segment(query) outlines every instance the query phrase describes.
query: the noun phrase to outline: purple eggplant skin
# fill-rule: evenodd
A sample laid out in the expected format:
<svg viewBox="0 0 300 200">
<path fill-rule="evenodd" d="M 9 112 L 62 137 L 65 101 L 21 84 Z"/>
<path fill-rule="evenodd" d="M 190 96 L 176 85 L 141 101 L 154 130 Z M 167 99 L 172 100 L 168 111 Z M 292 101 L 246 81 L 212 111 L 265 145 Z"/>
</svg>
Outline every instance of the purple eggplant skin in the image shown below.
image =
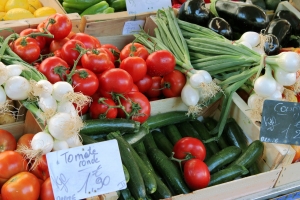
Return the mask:
<svg viewBox="0 0 300 200">
<path fill-rule="evenodd" d="M 204 0 L 188 0 L 182 4 L 178 12 L 178 18 L 181 20 L 185 21 L 202 26 L 206 27 L 209 21 L 213 16 L 208 8 L 206 8 Z"/>
<path fill-rule="evenodd" d="M 265 34 L 266 38 L 267 38 L 264 45 L 264 50 L 266 54 L 266 55 L 270 56 L 271 55 L 276 55 L 280 53 L 280 46 L 279 41 L 275 35 L 271 34 Z"/>
<path fill-rule="evenodd" d="M 244 2 L 240 2 L 220 0 L 215 0 L 215 10 L 217 13 L 212 12 L 214 13 L 213 14 L 222 18 L 226 20 L 230 25 L 233 31 L 234 32 L 243 33 L 249 31 L 251 31 L 260 32 L 261 30 L 266 28 L 270 21 L 268 16 L 265 11 L 258 6 L 251 4 L 246 3 Z"/>
<path fill-rule="evenodd" d="M 272 34 L 276 36 L 281 46 L 285 46 L 288 42 L 290 40 L 291 34 L 291 24 L 285 19 L 276 18 L 276 19 L 271 20 L 267 28 L 266 29 L 265 34 Z"/>
<path fill-rule="evenodd" d="M 207 26 L 208 28 L 221 35 L 230 40 L 232 40 L 232 29 L 230 25 L 227 21 L 220 17 L 213 17 L 209 22 Z"/>
<path fill-rule="evenodd" d="M 274 14 L 273 19 L 278 19 L 276 18 L 285 19 L 291 24 L 291 34 L 294 35 L 300 35 L 300 20 L 297 16 L 297 15 L 292 12 L 288 10 L 281 10 L 279 11 L 278 11 Z"/>
</svg>

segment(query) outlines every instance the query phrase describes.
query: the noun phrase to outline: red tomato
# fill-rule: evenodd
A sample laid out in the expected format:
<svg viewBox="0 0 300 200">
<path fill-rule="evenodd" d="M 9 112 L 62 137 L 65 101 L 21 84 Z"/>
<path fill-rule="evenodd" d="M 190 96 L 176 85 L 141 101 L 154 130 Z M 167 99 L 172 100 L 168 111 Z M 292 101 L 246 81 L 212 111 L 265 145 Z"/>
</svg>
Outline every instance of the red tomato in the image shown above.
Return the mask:
<svg viewBox="0 0 300 200">
<path fill-rule="evenodd" d="M 102 97 L 101 97 L 98 99 L 93 101 L 90 107 L 90 115 L 92 119 L 100 119 L 104 118 L 113 119 L 117 117 L 117 113 L 118 113 L 115 102 L 110 98 Z"/>
<path fill-rule="evenodd" d="M 70 38 L 73 39 L 78 40 L 82 42 L 86 48 L 87 49 L 91 49 L 89 50 L 96 48 L 95 41 L 90 35 L 83 33 L 76 33 Z"/>
<path fill-rule="evenodd" d="M 148 56 L 146 60 L 147 66 L 147 74 L 149 74 L 151 76 L 163 76 L 167 74 L 172 72 L 175 69 L 176 61 L 174 56 L 170 51 L 166 50 L 159 50 L 152 53 Z"/>
<path fill-rule="evenodd" d="M 46 38 L 42 36 L 35 36 L 31 34 L 37 33 L 41 33 L 38 29 L 28 28 L 20 32 L 20 36 L 24 36 L 31 35 L 29 36 L 35 39 L 36 39 L 37 42 L 41 50 L 45 47 L 46 42 Z"/>
<path fill-rule="evenodd" d="M 198 159 L 191 159 L 187 161 L 186 162 L 184 166 L 184 177 L 185 181 L 190 189 L 195 190 L 201 189 L 207 187 L 210 181 L 210 174 L 209 170 L 207 166 L 202 160 Z"/>
<path fill-rule="evenodd" d="M 104 48 L 109 49 L 112 53 L 114 56 L 116 62 L 119 58 L 120 54 L 120 50 L 115 45 L 111 44 L 102 44 L 101 47 Z"/>
<path fill-rule="evenodd" d="M 87 113 L 89 109 L 90 105 L 90 103 L 85 103 L 80 109 L 75 102 L 74 104 L 73 102 L 73 104 L 79 115 L 80 116 L 81 116 Z"/>
<path fill-rule="evenodd" d="M 136 82 L 140 80 L 146 75 L 147 71 L 147 67 L 146 63 L 144 59 L 140 57 L 128 57 L 124 59 L 123 59 L 120 64 L 119 68 L 123 69 L 129 73 L 132 77 L 133 78 L 133 82 Z"/>
<path fill-rule="evenodd" d="M 33 168 L 30 172 L 36 176 L 38 178 L 43 180 L 44 181 L 49 177 L 50 177 L 48 166 L 46 158 L 46 155 L 43 155 L 40 159 L 36 167 Z"/>
<path fill-rule="evenodd" d="M 102 91 L 107 92 L 120 93 L 122 94 L 130 92 L 133 86 L 133 80 L 129 73 L 126 71 L 122 69 L 118 68 L 112 68 L 114 69 L 107 70 L 102 73 L 99 77 L 99 84 Z"/>
<path fill-rule="evenodd" d="M 146 74 L 142 79 L 136 82 L 135 83 L 138 88 L 139 91 L 144 94 L 151 88 L 152 84 L 152 77 Z"/>
<path fill-rule="evenodd" d="M 193 157 L 199 159 L 203 161 L 205 158 L 206 154 L 206 150 L 204 144 L 199 139 L 191 137 L 184 137 L 179 140 L 176 143 L 173 148 L 174 156 L 174 157 L 179 159 L 183 159 L 185 158 L 187 154 L 191 154 Z"/>
<path fill-rule="evenodd" d="M 74 91 L 76 92 L 80 92 L 85 95 L 90 96 L 91 96 L 98 90 L 99 82 L 99 81 L 95 73 L 88 69 L 83 68 L 75 70 L 75 73 L 72 77 L 72 86 L 74 87 Z"/>
<path fill-rule="evenodd" d="M 186 0 L 185 0 L 177 0 L 182 4 L 186 2 Z"/>
<path fill-rule="evenodd" d="M 169 98 L 174 97 L 178 97 L 181 95 L 181 91 L 184 86 L 186 82 L 186 77 L 184 74 L 177 70 L 175 70 L 171 72 L 164 76 L 163 77 L 161 81 L 161 88 L 163 88 L 162 92 L 165 97 Z"/>
<path fill-rule="evenodd" d="M 0 187 L 9 179 L 17 173 L 27 171 L 27 166 L 28 164 L 26 160 L 20 153 L 13 151 L 5 151 L 0 153 L 0 172 L 1 170 L 0 177 Z"/>
<path fill-rule="evenodd" d="M 37 41 L 38 40 L 28 37 L 23 36 L 25 37 L 20 37 L 13 42 L 13 46 L 12 50 L 25 61 L 29 63 L 31 63 L 35 61 L 39 58 L 41 50 Z"/>
<path fill-rule="evenodd" d="M 12 200 L 23 199 L 38 200 L 40 192 L 40 183 L 37 177 L 31 173 L 29 172 L 21 172 L 13 176 L 3 185 L 1 189 L 1 193 L 3 200 Z"/>
<path fill-rule="evenodd" d="M 109 49 L 100 47 L 101 48 L 97 48 L 97 50 L 101 52 L 105 52 L 109 57 L 112 63 L 116 62 L 115 61 L 114 55 L 113 54 Z"/>
<path fill-rule="evenodd" d="M 101 73 L 109 69 L 115 68 L 114 64 L 111 60 L 107 53 L 103 50 L 93 50 L 86 52 L 81 58 L 81 62 L 83 67 L 88 69 L 92 71 L 97 74 L 100 73 Z"/>
<path fill-rule="evenodd" d="M 162 93 L 161 86 L 161 82 L 162 78 L 159 76 L 154 76 L 156 77 L 152 77 L 152 84 L 150 88 L 145 92 L 145 94 L 148 98 L 159 97 Z"/>
<path fill-rule="evenodd" d="M 133 84 L 133 86 L 130 92 L 139 92 L 139 90 L 136 84 Z"/>
<path fill-rule="evenodd" d="M 126 93 L 125 98 L 120 98 L 120 100 L 121 104 L 125 107 L 125 111 L 130 114 L 130 119 L 137 121 L 141 123 L 145 122 L 148 118 L 150 116 L 151 108 L 150 103 L 146 96 L 143 94 L 139 92 L 131 92 L 127 94 Z M 125 113 L 122 109 L 118 109 L 118 116 L 123 118 L 127 118 L 126 114 Z"/>
<path fill-rule="evenodd" d="M 47 80 L 53 84 L 59 81 L 64 81 L 66 78 L 66 74 L 70 73 L 69 72 L 69 67 L 68 65 L 62 58 L 58 57 L 49 57 L 44 60 L 41 63 L 38 67 L 37 69 L 47 77 Z"/>
<path fill-rule="evenodd" d="M 39 28 L 41 29 L 38 29 L 42 32 L 44 32 L 44 29 L 46 29 L 53 35 L 55 40 L 59 40 L 64 38 L 68 36 L 70 33 L 72 29 L 72 23 L 70 19 L 69 19 L 67 15 L 58 13 L 55 13 L 47 18 Z"/>
<path fill-rule="evenodd" d="M 66 37 L 67 38 L 64 38 L 60 40 L 52 40 L 50 44 L 49 50 L 51 51 L 49 52 L 55 52 L 56 50 L 60 50 L 65 43 L 70 40 L 70 39 Z"/>
<path fill-rule="evenodd" d="M 77 48 L 78 46 L 84 49 L 85 49 L 85 45 L 81 42 L 77 40 L 70 39 L 70 40 L 65 43 L 61 49 L 61 57 L 71 66 L 73 66 L 75 61 L 77 60 L 80 54 L 80 52 L 76 50 L 76 46 Z"/>
<path fill-rule="evenodd" d="M 48 177 L 43 183 L 41 186 L 40 195 L 40 200 L 53 200 L 55 199 L 54 196 L 53 190 L 50 177 Z"/>
<path fill-rule="evenodd" d="M 24 134 L 18 139 L 17 144 L 17 149 L 19 149 L 21 147 L 26 147 L 31 148 L 31 141 L 34 135 L 33 133 L 28 133 Z"/>
<path fill-rule="evenodd" d="M 94 41 L 94 47 L 96 48 L 100 48 L 101 47 L 101 43 L 100 40 L 99 40 L 95 37 L 91 35 L 90 36 Z"/>
<path fill-rule="evenodd" d="M 145 60 L 146 60 L 149 54 L 148 50 L 141 44 L 139 43 L 129 43 L 121 50 L 120 55 L 120 59 L 121 61 L 130 56 L 135 56 L 143 58 Z"/>
<path fill-rule="evenodd" d="M 11 132 L 1 129 L 0 130 L 0 153 L 4 151 L 11 150 L 15 150 L 17 146 L 17 142 L 15 138 L 12 134 Z"/>
</svg>

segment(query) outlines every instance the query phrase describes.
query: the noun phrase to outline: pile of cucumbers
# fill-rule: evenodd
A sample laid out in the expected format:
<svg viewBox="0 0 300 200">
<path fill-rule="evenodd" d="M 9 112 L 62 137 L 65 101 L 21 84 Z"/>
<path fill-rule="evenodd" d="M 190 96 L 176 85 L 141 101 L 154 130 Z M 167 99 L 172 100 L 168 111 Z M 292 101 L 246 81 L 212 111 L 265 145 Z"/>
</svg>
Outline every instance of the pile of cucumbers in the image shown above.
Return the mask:
<svg viewBox="0 0 300 200">
<path fill-rule="evenodd" d="M 92 15 L 102 13 L 112 13 L 117 12 L 126 11 L 126 0 L 61 0 L 61 3 L 64 9 L 67 13 L 77 13 L 81 15 L 81 16 L 86 15 Z"/>
<path fill-rule="evenodd" d="M 112 139 L 116 139 L 119 145 L 122 162 L 128 188 L 118 191 L 120 199 L 166 199 L 176 195 L 189 193 L 193 191 L 187 185 L 184 180 L 183 174 L 178 164 L 170 159 L 175 143 L 183 137 L 194 137 L 204 141 L 212 137 L 209 132 L 216 126 L 217 121 L 207 116 L 202 122 L 186 115 L 185 111 L 170 111 L 172 112 L 158 114 L 149 118 L 145 124 L 139 124 L 131 120 L 123 119 L 119 123 L 118 119 L 111 120 L 112 123 L 87 123 L 85 128 L 81 133 L 84 144 L 88 144 L 100 141 Z M 206 157 L 204 161 L 208 166 L 210 173 L 210 182 L 208 187 L 230 181 L 242 177 L 259 173 L 258 164 L 263 153 L 264 149 L 264 144 L 258 140 L 249 143 L 247 138 L 240 127 L 233 118 L 229 118 L 223 133 L 219 140 L 208 143 L 205 143 L 206 151 Z"/>
</svg>

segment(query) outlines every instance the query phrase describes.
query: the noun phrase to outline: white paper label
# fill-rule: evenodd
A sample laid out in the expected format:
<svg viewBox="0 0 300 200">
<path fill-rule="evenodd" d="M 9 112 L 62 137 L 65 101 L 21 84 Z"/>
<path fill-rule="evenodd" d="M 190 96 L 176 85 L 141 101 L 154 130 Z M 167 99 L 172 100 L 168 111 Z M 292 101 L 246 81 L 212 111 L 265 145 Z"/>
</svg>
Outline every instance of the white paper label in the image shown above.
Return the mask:
<svg viewBox="0 0 300 200">
<path fill-rule="evenodd" d="M 122 34 L 124 35 L 133 34 L 138 32 L 143 28 L 145 21 L 146 20 L 137 20 L 133 21 L 126 21 L 124 25 Z"/>
<path fill-rule="evenodd" d="M 137 14 L 142 13 L 156 11 L 159 9 L 171 7 L 171 0 L 126 0 L 126 3 L 127 11 L 129 15 L 133 14 Z"/>
<path fill-rule="evenodd" d="M 118 145 L 117 140 L 109 140 L 103 142 L 62 150 L 51 152 L 46 155 L 54 195 L 56 200 L 68 199 L 73 200 L 77 200 L 99 195 L 127 188 Z"/>
</svg>

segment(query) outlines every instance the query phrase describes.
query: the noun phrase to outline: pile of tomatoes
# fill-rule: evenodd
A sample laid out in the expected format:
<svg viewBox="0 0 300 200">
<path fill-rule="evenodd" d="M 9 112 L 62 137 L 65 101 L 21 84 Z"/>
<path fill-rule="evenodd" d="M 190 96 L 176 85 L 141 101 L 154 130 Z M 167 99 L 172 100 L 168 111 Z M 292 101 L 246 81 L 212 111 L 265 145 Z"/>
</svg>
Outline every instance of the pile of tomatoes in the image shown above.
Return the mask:
<svg viewBox="0 0 300 200">
<path fill-rule="evenodd" d="M 14 137 L 10 132 L 2 129 L 0 129 L 0 196 L 0 200 L 27 199 L 54 200 L 54 197 L 49 173 L 48 168 L 47 161 L 45 155 L 41 158 L 37 166 L 33 168 L 31 165 L 32 161 L 26 160 L 22 154 L 17 151 L 20 146 L 25 146 L 29 147 L 32 138 L 34 134 L 28 133 L 21 136 L 17 141 Z"/>
<path fill-rule="evenodd" d="M 94 119 L 103 118 L 114 118 L 119 117 L 132 119 L 143 123 L 150 116 L 150 101 L 162 98 L 176 97 L 180 96 L 183 87 L 186 81 L 185 75 L 179 71 L 175 70 L 176 60 L 172 53 L 166 50 L 157 50 L 151 51 L 141 44 L 133 41 L 121 49 L 112 44 L 102 44 L 96 37 L 83 33 L 76 33 L 72 32 L 72 24 L 66 15 L 57 13 L 57 14 L 50 16 L 44 21 L 38 25 L 37 29 L 28 28 L 22 31 L 19 38 L 10 43 L 10 48 L 25 61 L 35 66 L 53 84 L 59 81 L 67 81 L 73 86 L 75 91 L 91 97 L 92 103 L 86 104 L 81 110 L 81 114 L 85 114 L 89 111 L 89 116 Z"/>
</svg>

